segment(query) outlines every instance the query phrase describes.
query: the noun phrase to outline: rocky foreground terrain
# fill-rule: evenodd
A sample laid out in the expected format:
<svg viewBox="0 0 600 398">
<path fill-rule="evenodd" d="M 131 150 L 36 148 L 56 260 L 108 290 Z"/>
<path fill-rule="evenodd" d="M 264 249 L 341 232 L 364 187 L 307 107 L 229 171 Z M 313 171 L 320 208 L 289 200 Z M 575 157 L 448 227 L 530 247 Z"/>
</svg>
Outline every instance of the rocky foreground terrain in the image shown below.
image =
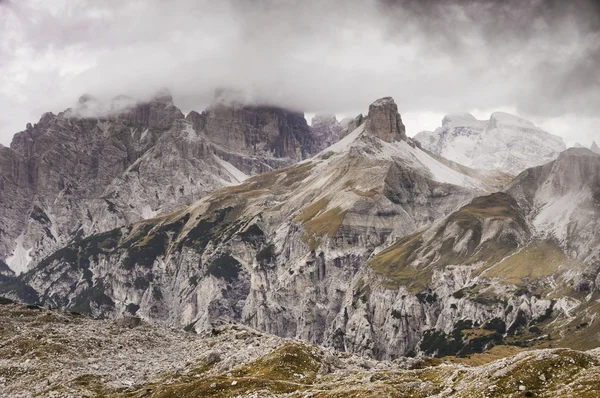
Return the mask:
<svg viewBox="0 0 600 398">
<path fill-rule="evenodd" d="M 0 396 L 15 397 L 283 397 L 532 397 L 596 397 L 600 392 L 600 350 L 582 352 L 568 349 L 547 349 L 523 351 L 515 347 L 498 347 L 494 353 L 463 358 L 444 358 L 440 360 L 413 358 L 399 358 L 393 361 L 381 361 L 316 346 L 298 340 L 275 337 L 244 326 L 229 324 L 201 334 L 196 334 L 150 325 L 137 318 L 125 318 L 118 321 L 98 320 L 75 314 L 54 311 L 32 306 L 28 307 L 3 300 L 0 305 Z M 506 354 L 514 354 L 504 359 L 494 359 Z"/>
</svg>

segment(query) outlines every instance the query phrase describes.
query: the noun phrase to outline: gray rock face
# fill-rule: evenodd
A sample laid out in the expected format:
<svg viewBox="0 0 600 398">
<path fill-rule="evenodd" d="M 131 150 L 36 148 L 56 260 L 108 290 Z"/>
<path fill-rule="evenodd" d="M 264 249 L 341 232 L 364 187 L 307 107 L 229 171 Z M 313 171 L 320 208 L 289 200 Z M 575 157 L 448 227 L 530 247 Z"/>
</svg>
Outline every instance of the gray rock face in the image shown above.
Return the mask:
<svg viewBox="0 0 600 398">
<path fill-rule="evenodd" d="M 317 140 L 320 144 L 321 150 L 332 145 L 340 139 L 340 134 L 343 128 L 337 120 L 335 115 L 316 115 L 311 122 L 311 129 Z"/>
<path fill-rule="evenodd" d="M 595 141 L 591 144 L 590 150 L 593 152 L 597 154 L 600 154 L 600 149 L 596 143 Z"/>
<path fill-rule="evenodd" d="M 422 144 L 424 149 L 458 163 L 475 169 L 489 171 L 500 171 L 514 175 L 518 174 L 528 168 L 537 166 L 556 159 L 560 153 L 566 149 L 566 145 L 560 137 L 551 134 L 537 127 L 529 121 L 506 113 L 496 112 L 491 115 L 489 120 L 477 120 L 472 114 L 464 114 L 446 115 L 442 121 L 442 126 L 433 131 L 422 131 L 413 138 Z"/>
<path fill-rule="evenodd" d="M 600 211 L 598 207 L 600 200 L 600 156 L 587 149 L 572 148 L 565 151 L 554 161 L 545 165 L 527 170 L 518 176 L 512 184 L 507 188 L 507 192 L 516 198 L 522 208 L 528 212 L 530 221 L 538 235 L 557 240 L 570 255 L 590 267 L 589 271 L 595 275 L 600 269 L 596 263 L 600 256 Z M 591 283 L 590 288 L 595 287 Z"/>
<path fill-rule="evenodd" d="M 254 177 L 239 185 L 216 191 L 184 210 L 86 238 L 56 252 L 19 279 L 39 292 L 40 301 L 46 304 L 105 316 L 136 315 L 145 319 L 200 331 L 231 320 L 280 336 L 295 337 L 345 350 L 391 358 L 415 349 L 425 330 L 435 328 L 441 310 L 438 306 L 426 305 L 407 286 L 393 287 L 369 263 L 370 258 L 395 241 L 454 211 L 484 191 L 485 184 L 441 163 L 405 141 L 386 142 L 366 129 L 368 119 L 357 130 L 320 156 L 292 167 Z M 439 289 L 461 289 L 467 271 L 454 271 L 458 276 Z M 481 307 L 465 305 L 464 315 L 480 320 L 486 317 Z M 455 321 L 452 317 L 442 325 L 447 329 Z M 457 184 L 447 183 L 446 176 Z"/>
<path fill-rule="evenodd" d="M 125 96 L 115 97 L 108 112 L 91 96 L 81 96 L 77 109 L 70 109 L 57 115 L 45 113 L 38 123 L 15 135 L 10 148 L 0 147 L 0 256 L 13 270 L 20 272 L 73 239 L 104 231 L 186 206 L 217 188 L 242 182 L 247 176 L 287 166 L 323 149 L 301 114 L 277 108 L 231 108 L 220 106 L 202 113 L 192 112 L 186 117 L 174 105 L 169 91 L 162 91 L 147 103 L 138 103 Z"/>
<path fill-rule="evenodd" d="M 294 337 L 335 348 L 390 359 L 412 352 L 434 355 L 467 355 L 495 344 L 525 345 L 564 334 L 571 326 L 594 322 L 598 278 L 600 157 L 585 149 L 571 149 L 546 165 L 526 170 L 503 192 L 485 195 L 487 178 L 440 161 L 406 140 L 387 140 L 390 134 L 375 132 L 369 116 L 353 132 L 321 154 L 298 165 L 252 177 L 241 184 L 217 190 L 185 209 L 75 241 L 44 259 L 26 274 L 12 278 L 1 294 L 13 298 L 36 295 L 41 303 L 99 316 L 119 317 L 125 315 L 200 331 L 232 321 L 283 337 Z M 192 131 L 194 122 L 192 118 L 183 122 Z"/>
<path fill-rule="evenodd" d="M 370 134 L 376 136 L 384 141 L 391 142 L 395 141 L 406 140 L 405 127 L 398 112 L 397 106 L 391 97 L 385 97 L 375 101 L 370 105 L 368 114 L 369 124 L 367 128 Z"/>
<path fill-rule="evenodd" d="M 345 125 L 339 135 L 340 139 L 344 138 L 346 136 L 356 129 L 357 128 L 365 121 L 365 117 L 361 114 L 354 118 L 355 119 L 346 120 Z"/>
<path fill-rule="evenodd" d="M 78 233 L 84 223 L 89 225 L 89 232 L 97 231 L 94 226 L 94 214 L 112 206 L 102 198 L 102 194 L 113 178 L 123 172 L 156 142 L 174 120 L 184 116 L 170 103 L 151 101 L 120 115 L 104 119 L 72 117 L 79 110 L 69 110 L 58 115 L 46 113 L 35 126 L 15 135 L 10 150 L 3 150 L 10 155 L 13 168 L 2 168 L 2 173 L 12 173 L 10 186 L 4 188 L 1 208 L 6 215 L 7 237 L 2 239 L 3 250 L 0 255 L 15 271 L 23 271 L 31 260 L 39 259 L 54 249 L 61 247 Z M 114 217 L 102 218 L 101 224 L 110 224 Z M 17 200 L 19 208 L 17 212 L 14 204 Z M 84 104 L 92 100 L 83 98 Z"/>
<path fill-rule="evenodd" d="M 264 155 L 277 158 L 288 158 L 292 160 L 301 160 L 316 152 L 316 143 L 303 115 L 272 107 L 228 106 L 217 104 L 210 108 L 201 115 L 204 119 L 204 127 L 203 132 L 210 141 L 231 151 L 256 156 Z"/>
</svg>

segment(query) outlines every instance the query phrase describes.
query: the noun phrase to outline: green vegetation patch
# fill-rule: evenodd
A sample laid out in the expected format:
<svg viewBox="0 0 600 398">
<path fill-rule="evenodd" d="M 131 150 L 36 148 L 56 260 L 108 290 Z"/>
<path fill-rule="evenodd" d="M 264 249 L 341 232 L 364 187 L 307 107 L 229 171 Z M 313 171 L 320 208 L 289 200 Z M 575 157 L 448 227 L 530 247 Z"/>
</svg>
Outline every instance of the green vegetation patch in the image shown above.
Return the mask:
<svg viewBox="0 0 600 398">
<path fill-rule="evenodd" d="M 44 268 L 55 262 L 57 262 L 68 265 L 72 269 L 81 271 L 85 280 L 91 285 L 92 281 L 92 276 L 89 268 L 91 259 L 98 260 L 98 255 L 109 255 L 119 247 L 119 242 L 121 238 L 121 230 L 118 228 L 106 232 L 90 236 L 84 239 L 74 241 L 69 245 L 58 250 L 38 263 L 37 268 Z"/>
<path fill-rule="evenodd" d="M 353 189 L 352 192 L 357 195 L 363 197 L 373 197 L 379 194 L 379 192 L 378 191 L 374 189 L 369 189 L 371 190 L 364 191 L 357 189 Z"/>
<path fill-rule="evenodd" d="M 412 293 L 417 293 L 424 289 L 430 281 L 434 270 L 453 264 L 463 264 L 467 265 L 480 263 L 493 264 L 499 261 L 518 248 L 518 240 L 514 234 L 504 234 L 501 238 L 490 241 L 481 242 L 483 231 L 484 220 L 493 219 L 512 220 L 515 228 L 527 229 L 527 225 L 516 202 L 509 195 L 502 193 L 497 193 L 492 195 L 476 198 L 470 203 L 448 217 L 446 224 L 439 229 L 433 239 L 439 247 L 436 251 L 425 252 L 428 248 L 423 240 L 423 232 L 418 232 L 401 239 L 369 260 L 371 267 L 379 274 L 386 276 L 390 288 L 396 288 L 401 285 L 407 286 Z M 418 268 L 410 265 L 420 256 L 424 256 L 425 263 Z M 448 238 L 446 229 L 458 227 L 461 232 L 455 238 L 452 233 Z M 467 245 L 461 245 L 461 251 L 456 251 L 457 239 L 463 239 L 468 236 Z M 454 296 L 458 295 L 462 292 L 456 292 Z"/>
<path fill-rule="evenodd" d="M 306 232 L 315 236 L 327 235 L 329 237 L 333 237 L 340 227 L 347 213 L 338 207 L 335 208 L 327 211 L 320 215 L 305 222 Z"/>
<path fill-rule="evenodd" d="M 495 385 L 495 389 L 487 391 L 487 396 L 492 397 L 520 396 L 522 397 L 555 396 L 551 391 L 557 391 L 560 386 L 568 385 L 575 381 L 581 374 L 585 374 L 588 369 L 599 366 L 598 361 L 587 353 L 566 350 L 558 350 L 544 354 L 532 353 L 509 367 L 499 377 L 489 380 Z M 600 382 L 596 376 L 588 383 L 583 384 L 579 383 L 576 389 L 577 393 L 570 396 L 587 397 L 599 396 L 600 391 Z"/>
<path fill-rule="evenodd" d="M 321 360 L 319 356 L 313 353 L 310 346 L 303 345 L 296 343 L 285 343 L 269 354 L 242 367 L 234 373 L 237 376 L 255 377 L 276 380 L 292 381 L 305 384 L 312 383 L 315 379 L 318 371 L 321 366 Z"/>
<path fill-rule="evenodd" d="M 165 231 L 160 231 L 158 232 L 147 235 L 140 241 L 128 248 L 126 256 L 122 264 L 125 269 L 133 269 L 136 264 L 145 267 L 152 267 L 157 257 L 165 254 L 166 249 L 169 239 Z"/>
<path fill-rule="evenodd" d="M 240 208 L 231 206 L 216 209 L 202 216 L 203 218 L 198 221 L 187 233 L 180 243 L 180 247 L 184 245 L 192 248 L 201 254 L 204 250 L 210 241 L 224 240 L 227 235 L 227 230 L 230 229 L 239 216 Z M 232 229 L 231 233 L 236 232 Z"/>
<path fill-rule="evenodd" d="M 434 355 L 438 357 L 450 356 L 465 357 L 475 353 L 481 353 L 495 345 L 502 343 L 502 334 L 497 331 L 486 328 L 477 328 L 471 320 L 461 320 L 456 323 L 451 335 L 446 335 L 443 331 L 433 330 L 426 331 L 420 343 L 419 347 L 421 351 L 428 355 Z"/>
<path fill-rule="evenodd" d="M 234 196 L 229 196 L 235 201 L 239 202 L 240 196 L 245 197 L 250 197 L 259 196 L 270 192 L 274 193 L 288 191 L 290 187 L 297 184 L 307 178 L 310 174 L 314 166 L 314 163 L 304 163 L 299 165 L 295 165 L 287 168 L 264 173 L 248 179 L 238 186 L 225 188 L 218 191 L 215 193 L 234 194 Z"/>
<path fill-rule="evenodd" d="M 518 220 L 523 228 L 526 229 L 526 223 L 522 215 L 519 207 L 516 201 L 509 195 L 505 193 L 500 192 L 489 195 L 475 198 L 471 203 L 465 206 L 455 213 L 449 218 L 456 217 L 457 220 L 468 214 L 484 219 L 493 218 Z"/>
<path fill-rule="evenodd" d="M 567 263 L 569 259 L 556 243 L 548 241 L 538 241 L 530 244 L 518 252 L 505 259 L 493 267 L 483 272 L 482 276 L 490 278 L 496 277 L 501 279 L 506 283 L 520 285 L 527 281 L 536 280 L 556 273 L 560 265 Z"/>
<path fill-rule="evenodd" d="M 324 209 L 325 209 L 330 201 L 331 200 L 327 198 L 323 198 L 307 206 L 304 210 L 304 212 L 295 218 L 295 222 L 306 222 L 312 219 Z"/>
<path fill-rule="evenodd" d="M 327 198 L 323 198 L 309 205 L 304 210 L 304 212 L 296 217 L 294 221 L 304 223 L 306 231 L 300 240 L 307 245 L 312 250 L 316 250 L 320 244 L 320 237 L 324 236 L 333 237 L 341 226 L 345 218 L 346 212 L 338 207 L 323 212 L 331 200 Z"/>
<path fill-rule="evenodd" d="M 421 292 L 427 285 L 430 282 L 433 271 L 431 268 L 416 268 L 409 265 L 415 254 L 415 252 L 422 244 L 422 233 L 415 233 L 401 239 L 397 242 L 379 253 L 368 261 L 369 264 L 376 273 L 385 277 L 387 282 L 386 286 L 390 288 L 395 289 L 402 285 L 407 287 L 411 293 L 415 294 Z"/>
</svg>

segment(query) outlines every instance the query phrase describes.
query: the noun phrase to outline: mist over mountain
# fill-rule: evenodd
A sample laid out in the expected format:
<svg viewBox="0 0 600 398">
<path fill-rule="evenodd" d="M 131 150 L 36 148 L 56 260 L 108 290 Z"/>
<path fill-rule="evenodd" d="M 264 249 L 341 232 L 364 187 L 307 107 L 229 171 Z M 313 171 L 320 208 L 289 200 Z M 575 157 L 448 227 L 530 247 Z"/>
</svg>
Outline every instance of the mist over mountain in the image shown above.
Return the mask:
<svg viewBox="0 0 600 398">
<path fill-rule="evenodd" d="M 0 396 L 21 397 L 348 397 L 591 397 L 600 395 L 600 155 L 598 131 L 600 95 L 600 9 L 594 1 L 388 0 L 283 0 L 72 1 L 0 0 L 0 143 L 0 206 Z"/>
<path fill-rule="evenodd" d="M 426 149 L 445 158 L 473 168 L 487 170 L 500 170 L 515 176 L 527 168 L 544 164 L 556 158 L 567 147 L 562 139 L 539 128 L 529 121 L 503 112 L 494 112 L 488 121 L 478 120 L 471 114 L 447 115 L 442 119 L 442 126 L 433 131 L 427 131 L 421 132 L 414 137 Z"/>
<path fill-rule="evenodd" d="M 357 115 L 374 99 L 392 94 L 409 123 L 409 135 L 436 128 L 443 114 L 475 109 L 489 113 L 504 108 L 569 141 L 591 142 L 598 124 L 597 105 L 600 100 L 597 88 L 600 55 L 598 9 L 595 1 L 473 1 L 449 0 L 430 2 L 369 0 L 288 1 L 180 0 L 170 5 L 161 1 L 118 3 L 113 0 L 100 3 L 78 1 L 59 3 L 5 0 L 1 3 L 0 88 L 0 142 L 8 145 L 13 134 L 47 110 L 56 113 L 73 106 L 73 101 L 85 92 L 107 101 L 122 93 L 147 102 L 157 90 L 167 86 L 173 92 L 174 102 L 184 113 L 209 106 L 216 88 L 229 87 L 241 91 L 250 104 L 278 106 L 303 112 Z"/>
<path fill-rule="evenodd" d="M 218 188 L 241 183 L 250 176 L 284 167 L 311 156 L 337 140 L 337 130 L 313 132 L 302 114 L 275 107 L 246 106 L 242 104 L 226 103 L 218 96 L 211 107 L 201 113 L 193 111 L 186 116 L 174 105 L 171 94 L 166 90 L 160 90 L 150 102 L 138 102 L 127 96 L 117 96 L 108 106 L 89 96 L 82 96 L 76 106 L 58 114 L 45 113 L 38 122 L 15 135 L 10 148 L 1 148 L 3 186 L 0 246 L 0 256 L 14 272 L 21 272 L 73 239 L 78 239 L 132 222 L 166 213 L 190 204 Z"/>
</svg>

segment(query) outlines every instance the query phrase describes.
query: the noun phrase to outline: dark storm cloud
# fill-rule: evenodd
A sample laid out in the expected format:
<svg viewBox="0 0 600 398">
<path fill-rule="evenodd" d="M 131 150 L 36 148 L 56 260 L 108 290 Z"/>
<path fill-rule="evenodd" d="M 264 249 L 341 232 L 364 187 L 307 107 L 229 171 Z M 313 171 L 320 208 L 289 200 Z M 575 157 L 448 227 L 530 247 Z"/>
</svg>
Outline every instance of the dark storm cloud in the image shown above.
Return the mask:
<svg viewBox="0 0 600 398">
<path fill-rule="evenodd" d="M 412 24 L 412 31 L 429 44 L 429 51 L 433 49 L 455 59 L 457 67 L 465 66 L 474 79 L 495 70 L 500 73 L 497 77 L 510 79 L 510 75 L 519 77 L 510 93 L 519 111 L 536 114 L 574 112 L 596 113 L 600 102 L 600 3 L 586 0 L 565 1 L 561 0 L 527 1 L 518 0 L 496 1 L 424 0 L 383 0 L 378 3 L 387 17 L 386 32 L 396 40 L 407 34 L 406 26 L 398 21 Z M 484 60 L 482 68 L 472 68 Z"/>
<path fill-rule="evenodd" d="M 35 117 L 32 112 L 47 110 L 60 111 L 85 92 L 107 99 L 123 93 L 143 98 L 162 87 L 171 87 L 177 104 L 185 110 L 200 109 L 209 104 L 216 89 L 224 86 L 240 90 L 247 101 L 285 106 L 299 110 L 353 113 L 362 111 L 377 97 L 393 95 L 402 111 L 417 114 L 508 107 L 537 120 L 565 117 L 572 121 L 587 118 L 579 135 L 587 140 L 600 102 L 600 11 L 596 1 L 568 1 L 352 0 L 323 1 L 311 0 L 259 0 L 101 1 L 65 0 L 53 2 L 3 0 L 0 5 L 0 105 L 11 115 L 28 115 L 28 120 L 18 120 L 18 127 Z M 3 141 L 15 131 L 1 131 Z"/>
</svg>

